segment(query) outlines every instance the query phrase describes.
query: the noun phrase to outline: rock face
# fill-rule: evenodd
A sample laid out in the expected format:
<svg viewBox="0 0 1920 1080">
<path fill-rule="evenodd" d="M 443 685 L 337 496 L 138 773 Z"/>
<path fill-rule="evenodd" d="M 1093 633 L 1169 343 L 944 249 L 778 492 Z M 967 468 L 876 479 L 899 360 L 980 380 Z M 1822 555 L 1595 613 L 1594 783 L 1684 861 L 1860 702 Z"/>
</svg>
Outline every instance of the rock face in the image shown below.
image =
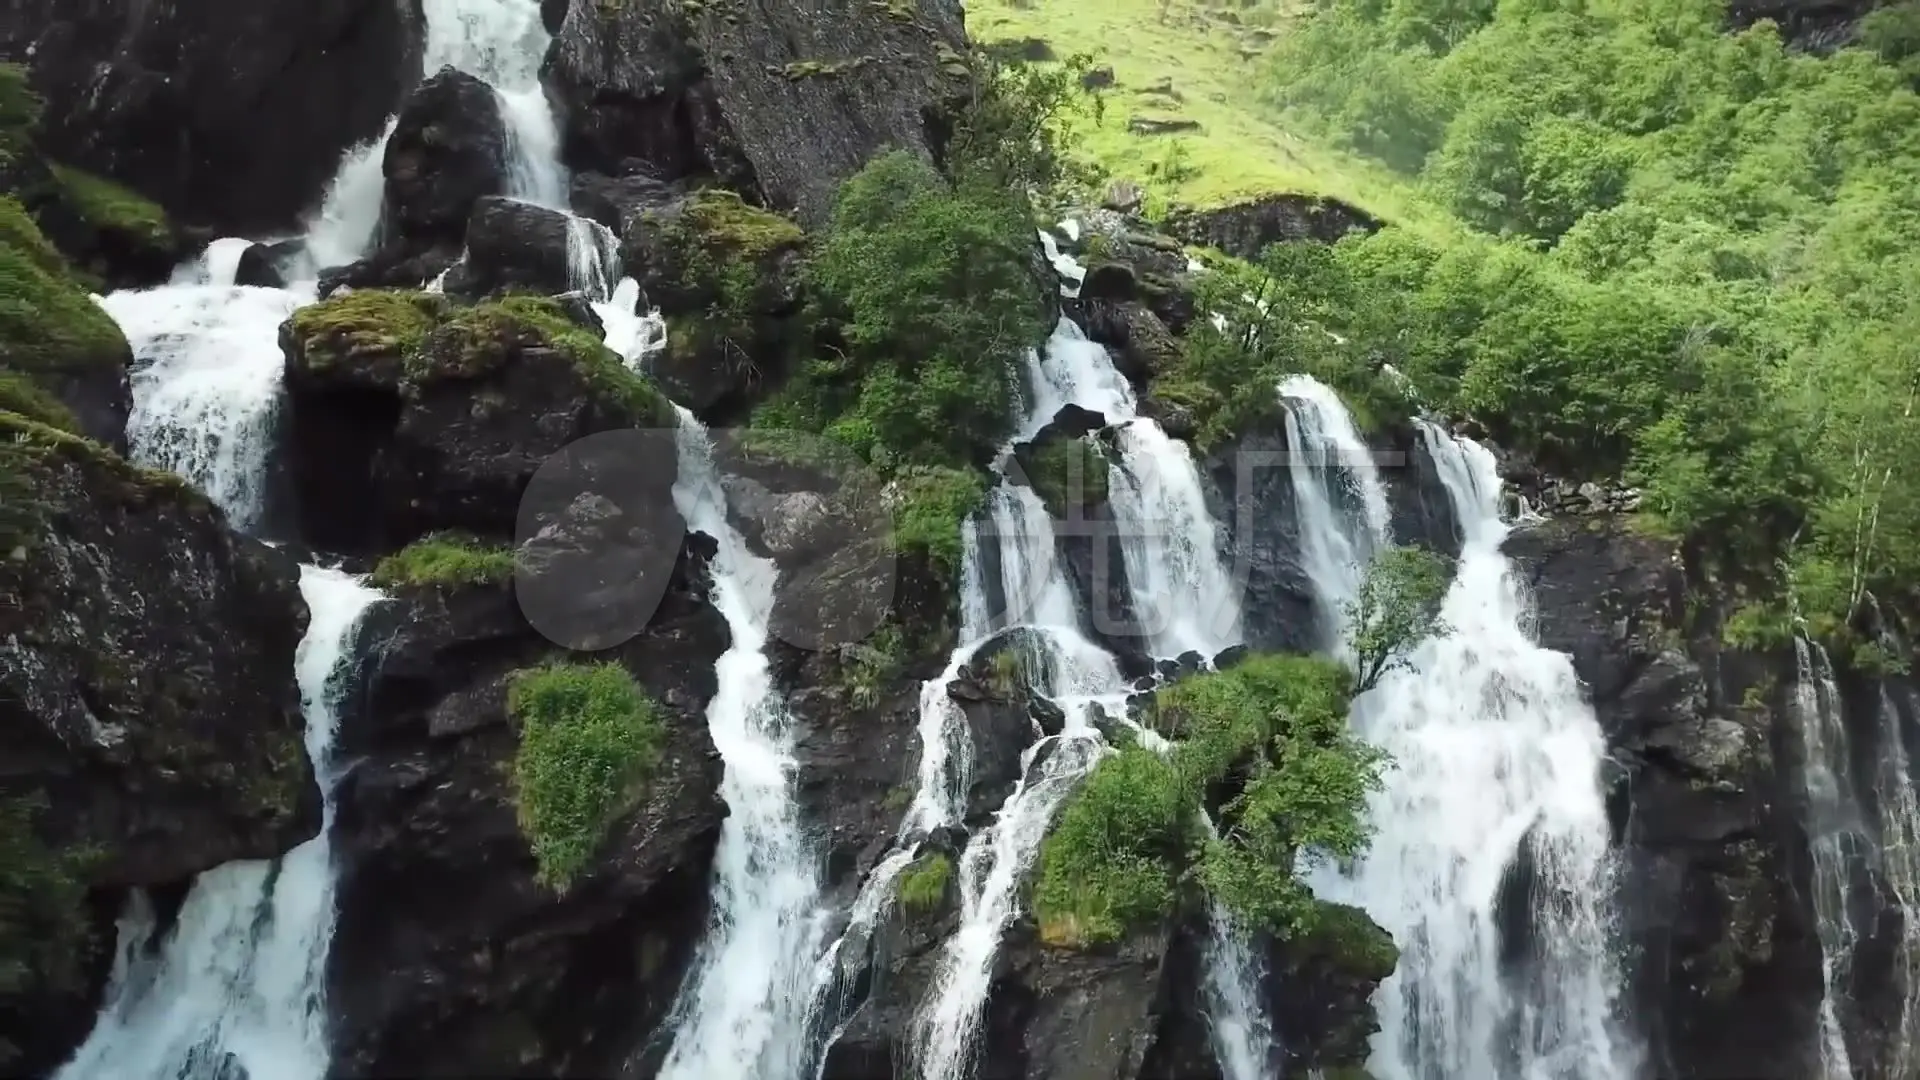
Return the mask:
<svg viewBox="0 0 1920 1080">
<path fill-rule="evenodd" d="M 1859 20 L 1876 7 L 1889 6 L 1886 0 L 1737 0 L 1729 5 L 1728 20 L 1732 27 L 1743 28 L 1764 19 L 1771 20 L 1780 26 L 1783 37 L 1791 44 L 1816 52 L 1827 52 L 1853 42 Z"/>
<path fill-rule="evenodd" d="M 944 141 L 944 111 L 969 85 L 960 7 L 951 0 L 908 0 L 884 5 L 852 0 L 749 0 L 727 5 L 600 4 L 595 0 L 572 0 L 543 75 L 566 109 L 565 155 L 572 166 L 617 175 L 622 159 L 641 159 L 663 180 L 708 175 L 815 225 L 824 222 L 838 184 L 883 148 L 902 148 L 937 157 Z"/>
<path fill-rule="evenodd" d="M 1734 1075 L 1785 1080 L 1817 1072 L 1812 1056 L 1822 987 L 1821 955 L 1808 890 L 1809 858 L 1806 837 L 1796 815 L 1804 782 L 1790 692 L 1795 673 L 1791 658 L 1756 656 L 1724 649 L 1712 635 L 1686 638 L 1676 631 L 1691 583 L 1672 546 L 1634 534 L 1620 519 L 1568 517 L 1514 533 L 1507 547 L 1535 589 L 1541 644 L 1568 652 L 1585 681 L 1621 776 L 1608 804 L 1625 857 L 1625 932 L 1633 946 L 1633 1012 L 1648 1027 L 1659 1077 Z"/>
<path fill-rule="evenodd" d="M 460 247 L 476 200 L 505 192 L 507 187 L 508 137 L 495 92 L 485 81 L 448 66 L 424 81 L 409 97 L 386 144 L 382 166 L 385 183 L 383 213 L 387 242 L 423 247 Z"/>
<path fill-rule="evenodd" d="M 447 276 L 446 289 L 456 295 L 478 297 L 512 288 L 556 294 L 568 290 L 570 270 L 569 232 L 572 226 L 566 214 L 522 201 L 490 195 L 476 201 L 465 227 L 467 251 L 464 263 Z"/>
<path fill-rule="evenodd" d="M 216 0 L 196 3 L 162 0 L 17 0 L 0 27 L 0 59 L 29 64 L 34 85 L 47 100 L 47 148 L 54 156 L 119 180 L 158 200 L 181 219 L 216 227 L 218 235 L 261 235 L 287 228 L 322 194 L 345 148 L 376 135 L 418 73 L 421 20 L 418 0 Z"/>
<path fill-rule="evenodd" d="M 364 291 L 304 309 L 282 328 L 288 396 L 286 456 L 306 540 L 323 550 L 356 553 L 388 552 L 435 530 L 461 530 L 501 540 L 514 536 L 528 482 L 550 459 L 591 434 L 630 430 L 616 453 L 594 457 L 621 472 L 616 498 L 667 505 L 675 470 L 670 411 L 645 380 L 632 374 L 558 303 L 527 298 L 466 308 L 432 295 Z"/>
<path fill-rule="evenodd" d="M 550 656 L 554 646 L 528 626 L 509 584 L 407 590 L 386 622 L 367 631 L 369 678 L 363 724 L 341 731 L 341 751 L 359 762 L 340 787 L 335 843 L 342 865 L 339 927 L 328 966 L 338 1075 L 345 1077 L 439 1074 L 551 1077 L 616 1074 L 669 1008 L 705 929 L 712 858 L 726 810 L 717 793 L 722 768 L 706 732 L 704 710 L 715 689 L 714 662 L 727 645 L 726 624 L 706 599 L 711 542 L 690 541 L 655 616 L 638 637 L 597 657 L 623 665 L 668 712 L 662 761 L 639 802 L 613 824 L 592 866 L 562 892 L 542 884 L 516 817 L 511 763 L 519 740 L 504 708 L 507 674 Z"/>
<path fill-rule="evenodd" d="M 293 655 L 308 620 L 291 560 L 229 531 L 221 514 L 184 483 L 134 467 L 90 444 L 0 418 L 0 438 L 23 438 L 27 499 L 44 524 L 19 537 L 20 553 L 0 565 L 0 796 L 41 800 L 34 829 L 53 852 L 92 852 L 72 872 L 101 902 L 108 921 L 95 930 L 111 941 L 111 910 L 129 887 L 175 887 L 223 861 L 274 857 L 316 833 L 320 823 L 319 793 L 304 751 Z M 0 994 L 0 1011 L 30 1073 L 75 1046 L 94 1016 L 93 985 L 42 991 L 32 977 Z"/>
<path fill-rule="evenodd" d="M 1350 231 L 1375 232 L 1384 224 L 1361 210 L 1331 199 L 1297 195 L 1280 195 L 1212 210 L 1182 212 L 1170 216 L 1165 226 L 1170 233 L 1187 243 L 1215 248 L 1238 258 L 1254 259 L 1268 246 L 1275 243 L 1307 240 L 1332 243 Z"/>
</svg>

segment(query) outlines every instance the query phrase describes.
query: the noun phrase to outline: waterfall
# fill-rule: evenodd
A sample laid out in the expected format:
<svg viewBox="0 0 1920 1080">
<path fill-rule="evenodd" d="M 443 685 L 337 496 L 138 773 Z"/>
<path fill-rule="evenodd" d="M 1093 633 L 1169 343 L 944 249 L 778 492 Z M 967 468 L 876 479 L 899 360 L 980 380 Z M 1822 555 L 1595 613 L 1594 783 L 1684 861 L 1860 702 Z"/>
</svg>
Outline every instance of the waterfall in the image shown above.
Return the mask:
<svg viewBox="0 0 1920 1080">
<path fill-rule="evenodd" d="M 1852 1080 L 1852 1066 L 1838 1012 L 1838 1002 L 1845 993 L 1844 973 L 1858 934 L 1851 917 L 1849 859 L 1854 852 L 1868 849 L 1857 796 L 1852 789 L 1847 732 L 1840 710 L 1838 692 L 1824 651 L 1796 637 L 1796 674 L 1793 703 L 1806 754 L 1807 828 L 1813 862 L 1814 906 L 1822 951 L 1824 991 L 1820 1012 L 1820 1055 L 1824 1071 L 1819 1080 Z"/>
<path fill-rule="evenodd" d="M 1910 756 L 1901 728 L 1901 712 L 1892 697 L 1892 681 L 1881 679 L 1879 693 L 1879 756 L 1872 780 L 1878 819 L 1880 869 L 1893 904 L 1901 910 L 1902 933 L 1895 957 L 1900 1006 L 1893 1029 L 1888 1032 L 1887 1051 L 1878 1076 L 1891 1080 L 1914 1076 L 1920 1069 L 1920 805 Z"/>
<path fill-rule="evenodd" d="M 1309 377 L 1293 375 L 1282 381 L 1277 390 L 1286 403 L 1285 428 L 1286 442 L 1304 569 L 1323 601 L 1319 606 L 1324 643 L 1336 652 L 1345 649 L 1345 606 L 1358 596 L 1366 564 L 1377 550 L 1390 542 L 1390 516 L 1384 487 L 1372 453 L 1342 402 L 1330 388 Z"/>
<path fill-rule="evenodd" d="M 717 663 L 718 692 L 706 711 L 711 735 L 726 765 L 722 793 L 729 811 L 716 859 L 712 926 L 676 1013 L 680 1020 L 661 1076 L 670 1080 L 708 1080 L 720 1076 L 778 1080 L 798 1077 L 808 1056 L 807 1021 L 814 961 L 821 951 L 827 914 L 821 905 L 815 855 L 799 823 L 792 788 L 793 761 L 787 708 L 774 687 L 765 648 L 777 574 L 772 562 L 752 554 L 729 521 L 707 431 L 683 409 L 679 429 L 679 474 L 673 500 L 690 527 L 715 538 L 720 548 L 713 564 L 713 600 L 730 628 L 733 642 Z"/>
<path fill-rule="evenodd" d="M 330 759 L 338 704 L 351 668 L 351 647 L 361 616 L 382 595 L 338 570 L 305 565 L 299 583 L 312 618 L 296 654 L 296 669 L 306 720 L 306 747 L 320 780 L 325 807 L 320 833 L 276 861 L 234 861 L 201 874 L 192 886 L 168 935 L 156 944 L 154 912 L 144 896 L 137 893 L 120 921 L 120 942 L 101 1015 L 89 1037 L 55 1080 L 225 1080 L 234 1074 L 254 1080 L 324 1080 L 328 1066 L 324 967 L 334 928 L 334 878 L 330 840 L 336 772 Z"/>
<path fill-rule="evenodd" d="M 558 160 L 559 136 L 554 114 L 538 75 L 550 42 L 541 17 L 540 0 L 425 0 L 423 7 L 428 31 L 422 70 L 429 76 L 447 65 L 486 81 L 496 92 L 509 143 L 509 195 L 554 208 L 566 206 L 568 177 Z"/>
<path fill-rule="evenodd" d="M 1129 574 L 1135 615 L 1155 657 L 1171 659 L 1192 651 L 1211 658 L 1226 647 L 1240 643 L 1238 589 L 1222 562 L 1220 534 L 1207 506 L 1200 475 L 1187 448 L 1149 420 L 1137 419 L 1122 424 L 1116 431 L 1118 459 L 1112 467 L 1109 492 Z"/>
<path fill-rule="evenodd" d="M 1639 1051 L 1614 1027 L 1618 978 L 1606 912 L 1613 882 L 1607 826 L 1597 773 L 1605 745 L 1568 657 L 1537 646 L 1528 636 L 1529 602 L 1500 547 L 1508 529 L 1498 516 L 1499 479 L 1490 452 L 1423 422 L 1420 431 L 1460 521 L 1465 546 L 1442 614 L 1455 633 L 1418 646 L 1410 670 L 1393 672 L 1354 703 L 1353 718 L 1362 736 L 1389 752 L 1394 763 L 1369 808 L 1378 835 L 1347 875 L 1316 867 L 1312 884 L 1323 897 L 1358 904 L 1393 935 L 1403 951 L 1399 967 L 1376 996 L 1381 1022 L 1369 1068 L 1381 1080 L 1627 1080 L 1637 1074 Z M 1364 553 L 1385 544 L 1385 495 L 1369 457 L 1353 458 L 1341 428 L 1352 429 L 1335 397 L 1309 394 L 1293 380 L 1290 407 L 1301 451 L 1337 451 L 1358 506 L 1301 499 L 1302 540 L 1323 606 L 1331 609 L 1352 595 L 1360 571 L 1333 553 Z M 1529 925 L 1521 929 L 1529 949 L 1520 972 L 1503 969 L 1498 904 L 1504 882 L 1518 861 L 1530 866 Z M 1341 427 L 1317 426 L 1314 415 L 1342 417 Z"/>
</svg>

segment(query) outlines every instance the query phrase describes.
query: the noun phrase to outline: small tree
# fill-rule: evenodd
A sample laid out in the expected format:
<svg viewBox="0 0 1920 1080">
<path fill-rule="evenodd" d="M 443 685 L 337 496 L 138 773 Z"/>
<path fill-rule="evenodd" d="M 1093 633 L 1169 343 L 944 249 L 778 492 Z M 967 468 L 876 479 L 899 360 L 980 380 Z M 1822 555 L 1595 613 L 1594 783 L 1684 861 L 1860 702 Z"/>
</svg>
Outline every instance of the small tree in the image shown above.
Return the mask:
<svg viewBox="0 0 1920 1080">
<path fill-rule="evenodd" d="M 1388 671 L 1408 666 L 1411 649 L 1428 637 L 1444 636 L 1452 631 L 1438 614 L 1450 580 L 1447 564 L 1428 550 L 1401 545 L 1380 553 L 1369 567 L 1356 599 L 1344 605 L 1354 657 L 1355 695 L 1373 688 Z"/>
</svg>

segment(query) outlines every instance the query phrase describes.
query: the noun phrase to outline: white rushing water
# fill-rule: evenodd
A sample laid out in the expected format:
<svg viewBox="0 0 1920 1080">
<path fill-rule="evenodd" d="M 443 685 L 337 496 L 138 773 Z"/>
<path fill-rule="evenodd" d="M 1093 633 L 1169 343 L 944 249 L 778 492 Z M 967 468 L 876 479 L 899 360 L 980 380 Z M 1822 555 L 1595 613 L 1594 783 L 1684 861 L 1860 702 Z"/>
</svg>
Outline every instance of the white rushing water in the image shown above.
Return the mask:
<svg viewBox="0 0 1920 1080">
<path fill-rule="evenodd" d="M 807 1025 L 814 961 L 822 950 L 827 913 L 822 906 L 815 853 L 799 822 L 793 790 L 790 718 L 774 684 L 765 650 L 777 571 L 771 562 L 753 554 L 729 521 L 708 435 L 692 414 L 681 410 L 679 433 L 680 460 L 673 501 L 690 527 L 717 539 L 712 599 L 729 626 L 733 641 L 717 663 L 718 692 L 706 711 L 711 736 L 726 766 L 721 790 L 729 811 L 717 854 L 711 928 L 677 1014 L 681 1019 L 661 1075 L 668 1080 L 707 1080 L 722 1076 L 776 1080 L 798 1077 L 809 1053 Z"/>
<path fill-rule="evenodd" d="M 324 968 L 334 928 L 334 877 L 330 839 L 336 773 L 330 760 L 343 677 L 351 673 L 351 647 L 358 622 L 381 594 L 340 571 L 306 565 L 299 583 L 312 617 L 295 659 L 306 722 L 306 746 L 321 785 L 325 809 L 320 833 L 278 860 L 227 863 L 197 877 L 165 939 L 155 941 L 155 912 L 139 893 L 120 921 L 119 945 L 103 1010 L 92 1033 L 56 1080 L 225 1080 L 237 1064 L 250 1080 L 323 1080 L 329 1067 Z"/>
<path fill-rule="evenodd" d="M 448 65 L 481 79 L 494 88 L 509 137 L 509 194 L 553 208 L 566 206 L 568 174 L 558 163 L 559 137 L 553 110 L 538 77 L 550 40 L 541 18 L 539 0 L 425 0 L 423 7 L 427 30 L 422 70 L 429 76 Z"/>
<path fill-rule="evenodd" d="M 1381 1022 L 1369 1067 L 1378 1080 L 1628 1080 L 1638 1074 L 1638 1049 L 1614 1028 L 1614 999 L 1619 983 L 1607 920 L 1612 874 L 1598 768 L 1604 750 L 1601 733 L 1567 656 L 1541 648 L 1528 637 L 1529 601 L 1500 547 L 1508 528 L 1498 517 L 1499 480 L 1491 453 L 1425 423 L 1420 429 L 1465 535 L 1457 573 L 1441 613 L 1454 632 L 1417 648 L 1410 670 L 1393 672 L 1355 702 L 1354 721 L 1364 738 L 1388 751 L 1394 763 L 1369 808 L 1378 835 L 1347 877 L 1322 868 L 1312 882 L 1322 897 L 1358 904 L 1394 936 L 1402 951 L 1400 966 L 1376 996 Z M 1302 499 L 1300 529 L 1358 551 L 1383 546 L 1384 495 L 1362 489 L 1358 511 Z M 1501 883 L 1524 846 L 1532 867 L 1526 971 L 1501 971 L 1498 906 Z M 1335 603 L 1351 595 L 1353 572 L 1336 568 L 1321 597 Z M 1351 471 L 1363 489 L 1379 484 L 1369 466 Z"/>
<path fill-rule="evenodd" d="M 1867 847 L 1859 801 L 1852 784 L 1848 737 L 1826 652 L 1796 637 L 1796 677 L 1793 690 L 1794 715 L 1799 724 L 1806 755 L 1807 828 L 1813 864 L 1814 905 L 1823 960 L 1824 992 L 1820 1013 L 1820 1053 L 1823 1075 L 1817 1080 L 1851 1080 L 1853 1071 L 1837 1006 L 1845 993 L 1844 973 L 1858 934 L 1851 917 L 1849 853 Z"/>
<path fill-rule="evenodd" d="M 1879 865 L 1892 902 L 1901 911 L 1902 935 L 1895 951 L 1895 977 L 1901 1005 L 1896 1022 L 1888 1034 L 1886 1054 L 1877 1077 L 1894 1080 L 1920 1075 L 1920 794 L 1902 729 L 1901 714 L 1893 698 L 1895 684 L 1885 679 L 1880 681 L 1877 767 L 1872 778 L 1877 813 Z M 1912 655 L 1904 646 L 1896 643 L 1892 655 Z"/>
</svg>

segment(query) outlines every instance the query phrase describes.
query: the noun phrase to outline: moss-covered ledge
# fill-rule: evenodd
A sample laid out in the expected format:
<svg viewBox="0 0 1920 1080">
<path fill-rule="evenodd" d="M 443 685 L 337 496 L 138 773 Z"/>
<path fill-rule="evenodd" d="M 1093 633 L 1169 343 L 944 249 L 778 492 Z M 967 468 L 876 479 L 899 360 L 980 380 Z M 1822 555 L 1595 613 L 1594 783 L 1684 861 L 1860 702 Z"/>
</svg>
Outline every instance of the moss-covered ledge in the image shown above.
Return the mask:
<svg viewBox="0 0 1920 1080">
<path fill-rule="evenodd" d="M 515 570 L 515 553 L 511 547 L 486 543 L 466 534 L 449 532 L 429 535 L 380 560 L 368 580 L 382 589 L 441 588 L 499 584 L 511 579 Z"/>
<path fill-rule="evenodd" d="M 438 383 L 483 380 L 530 351 L 541 350 L 563 357 L 589 390 L 625 411 L 638 423 L 672 425 L 676 414 L 647 377 L 631 370 L 591 330 L 576 323 L 559 302 L 547 297 L 515 295 L 464 306 L 441 295 L 414 291 L 371 289 L 343 293 L 296 311 L 280 330 L 290 378 L 348 384 L 395 391 L 412 398 Z"/>
<path fill-rule="evenodd" d="M 128 371 L 132 358 L 131 348 L 116 324 L 93 299 L 17 198 L 0 194 L 0 372 L 18 372 L 9 406 L 118 446 L 132 405 Z M 42 392 L 36 396 L 23 387 L 27 378 Z M 60 404 L 59 411 L 46 407 L 47 397 Z"/>
</svg>

